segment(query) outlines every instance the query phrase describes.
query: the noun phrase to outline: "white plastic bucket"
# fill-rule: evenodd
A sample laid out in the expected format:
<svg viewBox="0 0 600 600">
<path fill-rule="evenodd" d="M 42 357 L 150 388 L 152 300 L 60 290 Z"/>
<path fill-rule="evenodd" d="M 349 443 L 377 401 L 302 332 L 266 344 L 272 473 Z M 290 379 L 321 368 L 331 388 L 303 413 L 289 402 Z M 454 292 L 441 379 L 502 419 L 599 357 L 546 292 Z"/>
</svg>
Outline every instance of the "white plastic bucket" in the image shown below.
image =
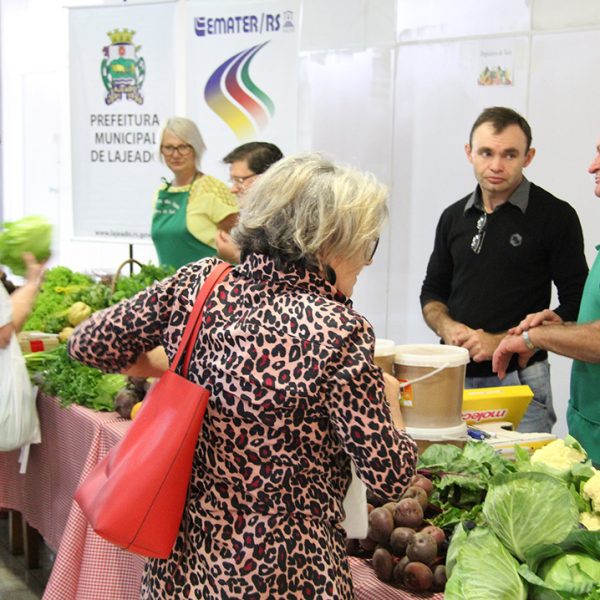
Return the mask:
<svg viewBox="0 0 600 600">
<path fill-rule="evenodd" d="M 412 344 L 396 346 L 394 366 L 394 374 L 401 384 L 400 406 L 406 426 L 414 428 L 448 428 L 457 427 L 462 424 L 462 405 L 466 365 L 469 361 L 469 354 L 467 350 L 458 346 L 431 344 Z"/>
<path fill-rule="evenodd" d="M 375 342 L 374 361 L 383 371 L 391 375 L 393 375 L 396 346 L 393 340 L 377 338 Z"/>
<path fill-rule="evenodd" d="M 461 448 L 465 445 L 468 440 L 467 425 L 463 422 L 462 424 L 454 427 L 442 428 L 416 428 L 406 427 L 406 431 L 416 442 L 420 453 L 432 444 L 443 443 L 453 444 Z"/>
</svg>

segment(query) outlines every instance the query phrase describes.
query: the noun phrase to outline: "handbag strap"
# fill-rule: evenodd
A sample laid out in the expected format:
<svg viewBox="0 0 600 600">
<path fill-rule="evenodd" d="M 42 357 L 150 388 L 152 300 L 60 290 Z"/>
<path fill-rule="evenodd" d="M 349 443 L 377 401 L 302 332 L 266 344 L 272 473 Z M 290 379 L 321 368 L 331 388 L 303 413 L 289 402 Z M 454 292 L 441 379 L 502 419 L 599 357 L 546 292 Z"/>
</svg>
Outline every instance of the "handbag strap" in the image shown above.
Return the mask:
<svg viewBox="0 0 600 600">
<path fill-rule="evenodd" d="M 169 370 L 175 371 L 179 364 L 182 356 L 185 352 L 182 371 L 182 376 L 187 377 L 188 367 L 192 351 L 202 320 L 203 312 L 206 301 L 211 294 L 215 286 L 224 279 L 232 268 L 230 264 L 223 262 L 214 268 L 204 282 L 200 289 L 184 331 L 179 347 Z"/>
</svg>

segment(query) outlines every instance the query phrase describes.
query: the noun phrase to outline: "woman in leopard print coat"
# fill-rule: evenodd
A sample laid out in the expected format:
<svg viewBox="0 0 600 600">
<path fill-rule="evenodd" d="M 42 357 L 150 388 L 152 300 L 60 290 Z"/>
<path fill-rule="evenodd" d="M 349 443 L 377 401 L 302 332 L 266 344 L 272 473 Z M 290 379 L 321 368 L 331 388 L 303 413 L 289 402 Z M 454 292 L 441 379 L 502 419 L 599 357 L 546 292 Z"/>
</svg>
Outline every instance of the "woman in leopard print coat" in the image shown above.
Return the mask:
<svg viewBox="0 0 600 600">
<path fill-rule="evenodd" d="M 416 445 L 402 430 L 398 404 L 387 400 L 397 396 L 397 383 L 373 364 L 374 334 L 370 323 L 353 309 L 350 297 L 359 272 L 371 262 L 386 209 L 386 192 L 373 176 L 335 165 L 316 154 L 292 156 L 277 163 L 253 186 L 233 235 L 242 252 L 242 261 L 216 289 L 206 305 L 204 319 L 189 368 L 189 379 L 209 388 L 211 395 L 196 451 L 188 499 L 178 538 L 170 558 L 148 560 L 141 593 L 146 600 L 195 598 L 214 599 L 282 599 L 303 598 L 352 600 L 353 588 L 346 553 L 342 502 L 351 479 L 351 460 L 364 484 L 381 495 L 397 499 L 408 485 L 416 465 Z M 219 259 L 209 258 L 187 266 L 133 298 L 94 315 L 78 327 L 69 342 L 70 356 L 106 371 L 125 371 L 134 363 L 147 360 L 147 352 L 161 345 L 172 360 L 198 289 Z"/>
</svg>

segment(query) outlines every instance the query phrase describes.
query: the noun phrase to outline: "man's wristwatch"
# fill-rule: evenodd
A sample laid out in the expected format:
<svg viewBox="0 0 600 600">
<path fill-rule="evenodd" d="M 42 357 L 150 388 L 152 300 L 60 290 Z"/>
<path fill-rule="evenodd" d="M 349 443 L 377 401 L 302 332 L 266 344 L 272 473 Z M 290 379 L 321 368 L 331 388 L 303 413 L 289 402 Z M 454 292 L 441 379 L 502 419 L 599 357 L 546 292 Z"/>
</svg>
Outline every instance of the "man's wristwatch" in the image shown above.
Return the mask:
<svg viewBox="0 0 600 600">
<path fill-rule="evenodd" d="M 529 332 L 526 330 L 522 332 L 521 336 L 526 346 L 529 350 L 533 351 L 537 350 L 537 348 L 530 339 Z"/>
</svg>

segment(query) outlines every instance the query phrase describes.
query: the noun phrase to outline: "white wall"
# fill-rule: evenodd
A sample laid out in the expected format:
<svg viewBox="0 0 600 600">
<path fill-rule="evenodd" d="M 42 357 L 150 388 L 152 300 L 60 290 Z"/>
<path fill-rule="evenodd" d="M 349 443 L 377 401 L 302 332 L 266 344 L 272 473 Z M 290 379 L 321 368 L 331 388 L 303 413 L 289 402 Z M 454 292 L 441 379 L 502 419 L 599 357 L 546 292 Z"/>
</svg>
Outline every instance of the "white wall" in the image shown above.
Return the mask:
<svg viewBox="0 0 600 600">
<path fill-rule="evenodd" d="M 304 0 L 300 59 L 299 150 L 314 149 L 372 171 L 391 187 L 391 220 L 374 265 L 363 273 L 355 294 L 355 305 L 371 319 L 379 336 L 393 338 L 398 343 L 435 341 L 421 319 L 418 298 L 438 216 L 444 207 L 474 188 L 474 179 L 462 149 L 473 119 L 484 107 L 504 103 L 522 112 L 532 125 L 537 155 L 527 174 L 532 180 L 575 205 L 583 224 L 589 262 L 594 258 L 600 203 L 593 197 L 591 177 L 585 173 L 600 133 L 597 99 L 600 95 L 596 58 L 600 49 L 600 4 L 595 0 L 485 0 Z M 70 175 L 67 12 L 61 0 L 0 0 L 0 43 L 2 106 L 2 190 L 4 218 L 11 219 L 33 211 L 47 215 L 58 227 L 53 261 L 76 269 L 113 268 L 127 256 L 127 245 L 72 240 Z M 482 87 L 475 84 L 482 49 L 502 47 L 511 51 L 515 85 Z M 570 360 L 552 357 L 553 385 L 559 419 L 558 434 L 564 434 Z M 139 244 L 133 251 L 140 260 L 156 260 L 152 246 Z M 185 0 L 176 0 L 181 10 Z"/>
<path fill-rule="evenodd" d="M 600 84 L 594 62 L 600 47 L 600 25 L 598 2 L 582 0 L 574 4 L 536 0 L 529 2 L 515 0 L 500 3 L 458 0 L 450 4 L 435 0 L 428 0 L 415 3 L 408 0 L 399 0 L 399 41 L 396 75 L 394 145 L 395 169 L 392 228 L 399 234 L 392 237 L 392 256 L 400 257 L 389 284 L 388 336 L 399 342 L 427 342 L 436 339 L 425 326 L 419 313 L 418 294 L 431 248 L 435 225 L 442 209 L 474 188 L 474 179 L 463 150 L 473 120 L 484 107 L 507 104 L 522 113 L 531 122 L 537 155 L 526 173 L 529 178 L 570 203 L 578 210 L 584 230 L 588 263 L 594 259 L 600 204 L 592 193 L 592 179 L 586 172 L 600 134 L 600 121 L 596 107 Z M 513 86 L 478 86 L 475 80 L 481 65 L 481 50 L 504 49 L 512 51 Z M 551 359 L 554 398 L 559 420 L 555 433 L 566 434 L 565 414 L 569 391 L 570 360 L 552 354 Z"/>
</svg>

